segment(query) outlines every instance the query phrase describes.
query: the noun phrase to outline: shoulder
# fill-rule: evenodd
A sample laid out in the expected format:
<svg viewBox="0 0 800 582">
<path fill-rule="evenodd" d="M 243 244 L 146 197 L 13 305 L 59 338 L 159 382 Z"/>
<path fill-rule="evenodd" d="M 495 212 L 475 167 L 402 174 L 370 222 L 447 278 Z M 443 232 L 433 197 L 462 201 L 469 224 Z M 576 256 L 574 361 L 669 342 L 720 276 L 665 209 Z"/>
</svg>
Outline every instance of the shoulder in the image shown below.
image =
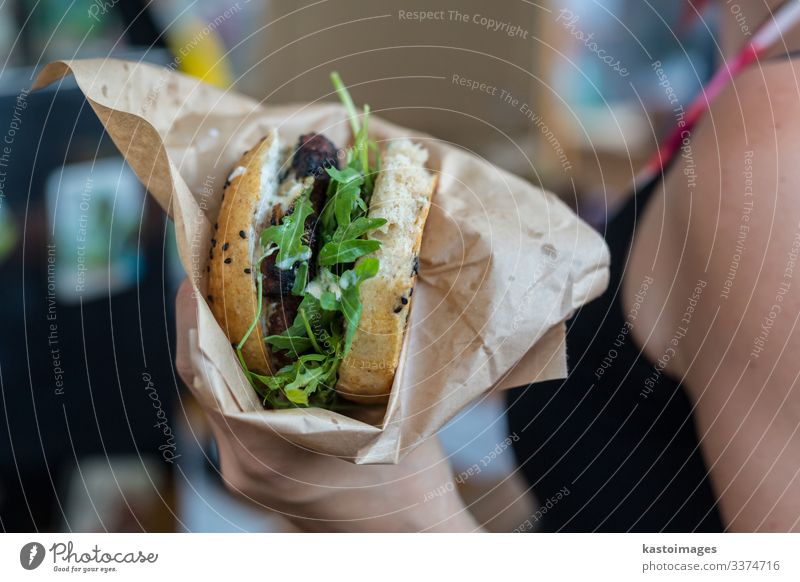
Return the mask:
<svg viewBox="0 0 800 582">
<path fill-rule="evenodd" d="M 685 142 L 659 193 L 645 212 L 630 261 L 634 271 L 651 270 L 657 289 L 652 296 L 648 352 L 651 357 L 660 353 L 679 328 L 687 330 L 669 370 L 703 389 L 723 372 L 719 365 L 729 358 L 746 361 L 757 346 L 753 343 L 776 303 L 783 314 L 771 326 L 773 345 L 782 346 L 794 341 L 800 351 L 800 326 L 795 326 L 795 314 L 800 313 L 800 265 L 795 274 L 794 263 L 800 242 L 800 63 L 779 60 L 744 72 L 717 98 L 706 116 Z M 753 357 L 752 368 L 761 369 L 768 357 Z"/>
<path fill-rule="evenodd" d="M 626 292 L 646 273 L 654 280 L 632 334 L 651 360 L 682 381 L 693 403 L 694 419 L 723 515 L 730 529 L 785 531 L 797 527 L 800 501 L 794 465 L 780 461 L 800 456 L 800 442 L 795 435 L 800 421 L 800 392 L 794 388 L 800 372 L 800 133 L 800 65 L 786 60 L 747 71 L 721 95 L 684 145 L 662 188 L 645 211 L 630 258 L 631 271 L 626 279 Z"/>
<path fill-rule="evenodd" d="M 668 191 L 677 198 L 666 214 L 667 224 L 685 235 L 684 255 L 685 269 L 676 269 L 681 275 L 680 286 L 687 290 L 703 280 L 708 284 L 705 319 L 722 315 L 733 318 L 735 324 L 708 326 L 711 340 L 728 340 L 723 344 L 741 357 L 752 352 L 751 340 L 776 300 L 800 308 L 800 268 L 795 291 L 781 295 L 778 290 L 793 282 L 795 256 L 800 235 L 800 63 L 786 60 L 773 62 L 745 71 L 721 94 L 693 135 L 678 164 L 683 170 L 672 173 L 667 183 Z M 789 340 L 787 327 L 783 340 Z"/>
<path fill-rule="evenodd" d="M 754 66 L 737 76 L 711 105 L 708 113 L 698 126 L 692 139 L 696 148 L 705 148 L 713 144 L 720 153 L 733 150 L 757 152 L 765 163 L 796 159 L 798 135 L 800 128 L 800 60 L 773 60 L 759 66 Z M 721 177 L 726 177 L 726 170 L 736 169 L 731 164 L 732 160 L 720 156 L 718 160 Z M 786 172 L 800 172 L 798 165 L 786 165 L 779 168 Z M 705 157 L 715 157 L 708 152 L 704 151 Z"/>
</svg>

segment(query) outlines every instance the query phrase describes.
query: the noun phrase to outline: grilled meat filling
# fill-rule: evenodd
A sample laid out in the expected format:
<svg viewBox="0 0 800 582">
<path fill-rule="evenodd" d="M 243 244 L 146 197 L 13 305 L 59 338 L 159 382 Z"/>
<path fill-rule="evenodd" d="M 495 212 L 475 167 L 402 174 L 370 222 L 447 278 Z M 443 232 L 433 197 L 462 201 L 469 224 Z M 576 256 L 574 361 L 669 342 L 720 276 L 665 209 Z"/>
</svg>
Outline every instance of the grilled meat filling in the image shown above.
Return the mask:
<svg viewBox="0 0 800 582">
<path fill-rule="evenodd" d="M 319 214 L 324 205 L 330 179 L 325 168 L 339 168 L 336 146 L 322 134 L 312 134 L 301 135 L 291 161 L 291 166 L 281 180 L 282 186 L 289 182 L 302 182 L 309 177 L 314 177 L 310 200 L 315 212 L 306 220 L 304 237 L 312 251 L 312 257 L 309 263 L 309 280 L 313 278 L 316 270 L 315 261 L 317 243 L 315 232 Z M 276 255 L 274 254 L 262 261 L 261 270 L 263 281 L 263 294 L 268 304 L 272 306 L 269 317 L 269 334 L 276 335 L 284 332 L 294 321 L 301 298 L 292 295 L 291 290 L 294 284 L 297 265 L 289 270 L 281 270 L 275 265 Z M 280 205 L 274 205 L 270 224 L 278 225 L 284 216 Z M 279 365 L 289 364 L 288 357 L 278 354 L 274 356 Z M 285 214 L 293 212 L 292 206 Z"/>
</svg>

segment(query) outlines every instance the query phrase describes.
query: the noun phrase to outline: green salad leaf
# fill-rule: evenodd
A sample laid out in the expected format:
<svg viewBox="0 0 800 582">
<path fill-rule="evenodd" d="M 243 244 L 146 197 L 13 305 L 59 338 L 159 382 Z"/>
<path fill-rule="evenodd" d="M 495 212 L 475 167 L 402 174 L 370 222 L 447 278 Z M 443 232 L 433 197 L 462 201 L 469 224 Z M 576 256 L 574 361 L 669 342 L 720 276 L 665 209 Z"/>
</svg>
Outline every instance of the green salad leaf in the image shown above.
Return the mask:
<svg viewBox="0 0 800 582">
<path fill-rule="evenodd" d="M 342 263 L 351 263 L 360 257 L 375 251 L 379 249 L 381 245 L 380 241 L 374 240 L 354 239 L 350 239 L 339 242 L 329 242 L 321 249 L 318 259 L 320 265 L 325 266 L 330 266 Z"/>
<path fill-rule="evenodd" d="M 311 188 L 307 188 L 295 201 L 293 211 L 283 217 L 280 224 L 265 229 L 261 234 L 261 244 L 266 248 L 274 244 L 278 249 L 275 265 L 282 270 L 291 270 L 297 262 L 308 261 L 311 257 L 311 250 L 305 239 L 305 220 L 315 212 L 310 201 Z"/>
<path fill-rule="evenodd" d="M 356 265 L 354 269 L 345 272 L 342 276 L 340 283 L 342 290 L 341 305 L 340 309 L 346 319 L 347 323 L 344 339 L 344 346 L 343 350 L 345 355 L 349 352 L 361 316 L 362 306 L 359 295 L 360 286 L 362 282 L 377 275 L 379 268 L 379 261 L 374 258 L 367 258 Z"/>
</svg>

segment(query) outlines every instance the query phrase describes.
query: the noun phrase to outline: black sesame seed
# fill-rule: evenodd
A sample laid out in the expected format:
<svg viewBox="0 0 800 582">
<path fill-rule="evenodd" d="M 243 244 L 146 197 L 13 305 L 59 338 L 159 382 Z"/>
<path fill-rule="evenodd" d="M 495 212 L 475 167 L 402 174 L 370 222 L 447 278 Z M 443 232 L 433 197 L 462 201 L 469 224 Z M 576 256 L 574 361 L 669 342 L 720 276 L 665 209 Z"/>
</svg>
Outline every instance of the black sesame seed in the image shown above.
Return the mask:
<svg viewBox="0 0 800 582">
<path fill-rule="evenodd" d="M 212 247 L 215 247 L 217 243 L 217 240 L 214 238 L 212 238 L 211 241 Z"/>
<path fill-rule="evenodd" d="M 407 305 L 408 303 L 408 298 L 407 298 L 404 296 L 403 296 L 399 299 L 401 299 L 401 303 L 404 305 Z"/>
<path fill-rule="evenodd" d="M 224 189 L 225 189 L 231 184 L 230 180 L 226 180 L 224 184 Z"/>
<path fill-rule="evenodd" d="M 229 247 L 229 243 L 227 242 L 225 242 L 222 247 L 223 252 L 224 251 L 227 251 Z"/>
<path fill-rule="evenodd" d="M 230 264 L 232 262 L 232 258 L 230 257 L 229 257 L 224 260 L 225 265 L 226 264 Z"/>
<path fill-rule="evenodd" d="M 241 230 L 239 231 L 239 235 L 242 239 L 246 239 L 246 235 L 245 231 Z"/>
<path fill-rule="evenodd" d="M 399 305 L 394 308 L 394 313 L 399 313 L 401 312 L 403 308 L 402 305 Z"/>
<path fill-rule="evenodd" d="M 410 298 L 413 294 L 414 289 L 412 286 L 409 290 L 409 296 Z"/>
<path fill-rule="evenodd" d="M 244 271 L 244 273 L 249 274 L 251 273 L 251 269 L 249 268 L 245 268 Z"/>
<path fill-rule="evenodd" d="M 412 275 L 414 275 L 418 274 L 419 268 L 419 257 L 415 256 L 413 261 L 412 268 Z"/>
</svg>

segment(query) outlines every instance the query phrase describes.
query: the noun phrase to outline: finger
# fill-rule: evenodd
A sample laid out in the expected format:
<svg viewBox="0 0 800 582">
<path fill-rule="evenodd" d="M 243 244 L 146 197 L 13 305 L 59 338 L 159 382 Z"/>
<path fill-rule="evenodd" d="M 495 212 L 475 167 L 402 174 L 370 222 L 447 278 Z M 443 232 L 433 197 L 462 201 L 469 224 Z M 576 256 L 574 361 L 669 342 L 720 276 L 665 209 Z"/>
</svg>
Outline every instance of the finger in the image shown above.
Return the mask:
<svg viewBox="0 0 800 582">
<path fill-rule="evenodd" d="M 194 372 L 190 358 L 189 337 L 189 331 L 197 328 L 197 309 L 196 300 L 193 296 L 193 289 L 188 279 L 184 279 L 178 290 L 176 297 L 176 368 L 183 381 L 187 386 L 192 387 L 194 380 Z"/>
</svg>

